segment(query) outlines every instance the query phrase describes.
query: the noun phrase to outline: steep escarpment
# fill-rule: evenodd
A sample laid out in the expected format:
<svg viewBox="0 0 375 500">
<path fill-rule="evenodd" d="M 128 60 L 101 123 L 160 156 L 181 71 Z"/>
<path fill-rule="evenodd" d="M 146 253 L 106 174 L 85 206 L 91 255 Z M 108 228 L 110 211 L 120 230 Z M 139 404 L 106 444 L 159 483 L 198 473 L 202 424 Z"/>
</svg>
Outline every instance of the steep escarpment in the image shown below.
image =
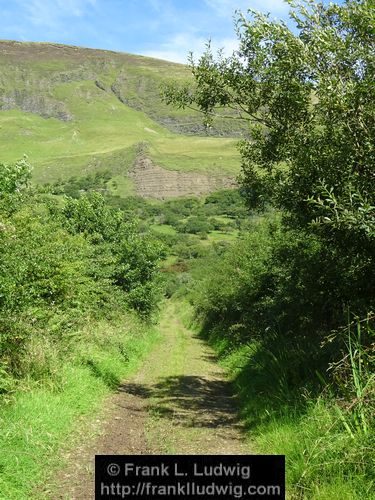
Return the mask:
<svg viewBox="0 0 375 500">
<path fill-rule="evenodd" d="M 201 115 L 195 111 L 174 109 L 163 102 L 160 95 L 160 86 L 171 79 L 187 82 L 191 77 L 188 67 L 180 64 L 128 54 L 47 43 L 27 43 L 0 41 L 0 161 L 15 162 L 26 154 L 33 167 L 33 180 L 38 183 L 51 183 L 63 181 L 73 177 L 81 178 L 108 169 L 117 188 L 115 194 L 124 197 L 130 183 L 127 171 L 132 162 L 133 152 L 139 143 L 148 143 L 149 156 L 154 165 L 166 167 L 168 171 L 149 172 L 147 168 L 140 177 L 138 166 L 132 175 L 138 192 L 146 196 L 155 192 L 159 198 L 175 194 L 200 194 L 227 184 L 221 177 L 238 175 L 240 163 L 236 143 L 243 130 L 243 124 L 234 120 L 219 119 L 214 128 L 208 131 L 203 127 Z M 125 152 L 126 162 L 119 161 L 119 152 Z M 144 176 L 146 182 L 138 181 Z"/>
<path fill-rule="evenodd" d="M 204 195 L 217 190 L 228 188 L 233 188 L 237 186 L 235 178 L 218 174 L 216 175 L 210 175 L 193 172 L 184 172 L 168 170 L 154 164 L 149 157 L 142 155 L 137 158 L 128 174 L 133 181 L 137 194 L 143 197 L 150 198 L 163 199 L 183 196 L 198 195 L 196 196 Z"/>
<path fill-rule="evenodd" d="M 173 132 L 188 134 L 209 134 L 215 136 L 240 137 L 245 131 L 245 125 L 241 122 L 229 125 L 221 119 L 208 131 L 204 128 L 199 114 L 193 111 L 174 110 L 160 101 L 160 85 L 172 77 L 179 80 L 190 80 L 190 73 L 187 67 L 180 64 L 123 53 L 48 43 L 23 43 L 11 41 L 0 41 L 0 110 L 18 109 L 36 114 L 45 118 L 53 117 L 63 121 L 72 119 L 74 111 L 66 96 L 58 92 L 60 85 L 67 85 L 79 82 L 94 82 L 102 91 L 115 95 L 119 102 L 144 113 Z"/>
</svg>

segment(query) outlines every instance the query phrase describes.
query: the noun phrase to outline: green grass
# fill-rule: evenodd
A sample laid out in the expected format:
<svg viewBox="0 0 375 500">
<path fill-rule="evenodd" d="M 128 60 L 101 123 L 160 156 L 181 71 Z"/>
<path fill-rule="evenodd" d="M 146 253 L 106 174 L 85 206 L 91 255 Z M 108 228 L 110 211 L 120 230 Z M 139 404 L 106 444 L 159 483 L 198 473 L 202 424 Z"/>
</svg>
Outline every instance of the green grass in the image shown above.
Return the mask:
<svg viewBox="0 0 375 500">
<path fill-rule="evenodd" d="M 327 500 L 332 498 L 349 499 L 375 498 L 374 487 L 374 477 L 371 481 L 369 472 L 373 466 L 367 447 L 371 446 L 370 440 L 357 435 L 354 441 L 338 420 L 334 402 L 327 399 L 310 400 L 305 414 L 297 418 L 292 412 L 286 414 L 271 421 L 257 430 L 258 434 L 256 441 L 260 452 L 286 455 L 287 471 L 287 483 L 289 491 L 294 493 L 295 497 L 312 499 Z M 364 461 L 370 462 L 364 467 Z M 367 467 L 367 475 L 363 472 Z"/>
<path fill-rule="evenodd" d="M 196 113 L 171 108 L 162 103 L 159 90 L 160 84 L 167 79 L 185 80 L 190 76 L 187 68 L 181 65 L 125 54 L 116 54 L 103 51 L 88 51 L 61 46 L 57 48 L 47 44 L 17 44 L 6 47 L 7 55 L 0 56 L 3 86 L 0 90 L 0 103 L 2 95 L 9 99 L 16 89 L 21 96 L 18 101 L 18 109 L 0 110 L 0 157 L 2 161 L 13 162 L 26 154 L 34 168 L 34 181 L 44 183 L 68 178 L 73 175 L 81 176 L 101 168 L 103 162 L 117 178 L 119 187 L 115 194 L 124 196 L 133 190 L 125 181 L 126 173 L 134 158 L 135 147 L 139 142 L 147 143 L 151 158 L 158 164 L 168 169 L 219 174 L 238 174 L 240 162 L 235 139 L 186 135 L 180 135 L 165 127 L 162 123 L 187 123 L 193 119 L 194 127 L 201 122 L 201 117 Z M 22 111 L 24 99 L 34 100 L 33 113 Z M 71 116 L 71 120 L 65 121 L 58 119 L 60 107 Z M 113 84 L 127 104 L 122 103 L 112 90 Z M 18 75 L 27 72 L 27 82 Z M 99 81 L 104 90 L 96 85 L 95 81 Z M 226 124 L 228 134 L 232 130 Z"/>
<path fill-rule="evenodd" d="M 173 170 L 192 171 L 215 174 L 225 173 L 235 175 L 239 173 L 240 157 L 239 153 L 236 148 L 237 141 L 233 139 L 204 137 L 186 137 L 177 135 L 150 142 L 150 153 L 152 158 L 159 164 L 165 168 Z"/>
<path fill-rule="evenodd" d="M 98 98 L 91 109 L 85 110 L 82 105 L 77 106 L 76 121 L 64 123 L 54 118 L 47 119 L 16 110 L 0 112 L 0 157 L 7 162 L 14 161 L 26 154 L 34 167 L 34 181 L 39 182 L 50 182 L 75 175 L 83 175 L 98 169 L 97 162 L 105 162 L 108 157 L 113 157 L 110 167 L 115 173 L 121 171 L 126 172 L 130 166 L 131 152 L 140 141 L 148 143 L 150 156 L 158 164 L 168 169 L 223 174 L 238 174 L 240 164 L 239 155 L 236 149 L 236 140 L 232 139 L 189 137 L 174 135 L 151 120 L 143 113 L 134 110 L 123 105 L 119 106 L 114 97 L 108 97 L 106 104 Z M 127 161 L 123 162 L 117 155 L 125 150 L 129 152 Z M 158 134 L 151 134 L 147 129 L 154 129 Z M 111 112 L 111 105 L 115 106 L 117 111 Z"/>
<path fill-rule="evenodd" d="M 213 216 L 214 219 L 219 221 L 220 222 L 227 224 L 232 223 L 233 221 L 233 217 L 226 215 L 217 215 Z"/>
<path fill-rule="evenodd" d="M 225 241 L 230 242 L 234 242 L 237 238 L 239 234 L 239 230 L 231 230 L 230 232 L 226 232 L 214 230 L 215 231 L 211 231 L 208 235 L 208 242 L 212 243 L 213 242 Z"/>
<path fill-rule="evenodd" d="M 360 430 L 351 435 L 346 429 L 338 415 L 337 402 L 327 394 L 319 397 L 303 394 L 291 393 L 277 374 L 282 372 L 282 367 L 277 365 L 277 360 L 270 358 L 265 372 L 257 369 L 257 358 L 259 364 L 259 347 L 255 342 L 235 348 L 229 344 L 228 340 L 214 333 L 210 337 L 210 341 L 219 355 L 221 362 L 236 385 L 239 396 L 242 418 L 248 430 L 248 437 L 254 445 L 257 453 L 266 454 L 286 454 L 287 488 L 287 498 L 296 499 L 321 500 L 342 499 L 346 500 L 375 499 L 374 487 L 375 479 L 373 473 L 375 462 L 372 451 L 374 446 L 374 433 L 363 434 Z"/>
<path fill-rule="evenodd" d="M 67 440 L 71 442 L 72 438 L 71 433 L 79 417 L 86 416 L 97 410 L 100 402 L 109 392 L 108 386 L 98 378 L 94 377 L 88 367 L 66 366 L 63 374 L 65 381 L 64 391 L 53 391 L 43 388 L 36 388 L 28 393 L 18 393 L 14 394 L 15 402 L 1 411 L 1 422 L 2 434 L 0 439 L 1 453 L 1 463 L 0 486 L 1 498 L 20 500 L 33 498 L 32 493 L 33 487 L 45 480 L 48 475 L 49 469 L 56 469 L 59 464 L 56 455 Z"/>
<path fill-rule="evenodd" d="M 0 411 L 0 424 L 1 428 L 0 441 L 0 499 L 25 500 L 31 498 L 41 498 L 35 489 L 47 480 L 49 476 L 64 465 L 62 460 L 63 450 L 74 446 L 79 440 L 89 438 L 85 433 L 90 427 L 90 422 L 95 418 L 103 400 L 120 382 L 137 368 L 140 361 L 147 353 L 158 338 L 157 332 L 122 319 L 111 325 L 106 320 L 92 325 L 79 334 L 82 339 L 75 349 L 71 359 L 64 362 L 54 384 L 51 380 L 33 384 L 24 391 L 20 388 Z"/>
<path fill-rule="evenodd" d="M 166 259 L 164 259 L 163 264 L 164 267 L 166 268 L 175 264 L 178 262 L 178 257 L 174 255 L 168 255 Z"/>
<path fill-rule="evenodd" d="M 114 175 L 108 183 L 109 190 L 110 194 L 114 196 L 118 196 L 124 198 L 130 196 L 135 195 L 135 190 L 133 181 L 128 177 L 124 175 Z"/>
<path fill-rule="evenodd" d="M 151 224 L 150 227 L 150 229 L 159 234 L 175 235 L 177 232 L 173 227 L 167 224 Z"/>
</svg>

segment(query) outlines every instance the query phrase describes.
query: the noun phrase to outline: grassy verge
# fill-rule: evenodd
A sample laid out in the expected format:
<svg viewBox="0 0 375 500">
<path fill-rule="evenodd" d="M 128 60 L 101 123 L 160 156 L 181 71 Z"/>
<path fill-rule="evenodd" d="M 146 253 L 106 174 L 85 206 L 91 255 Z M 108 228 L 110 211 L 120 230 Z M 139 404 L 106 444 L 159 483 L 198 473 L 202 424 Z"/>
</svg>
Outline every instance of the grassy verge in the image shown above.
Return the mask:
<svg viewBox="0 0 375 500">
<path fill-rule="evenodd" d="M 375 462 L 373 452 L 375 438 L 373 412 L 373 400 L 366 403 L 365 408 L 358 399 L 357 406 L 347 405 L 327 388 L 324 393 L 314 393 L 305 386 L 292 387 L 286 383 L 282 363 L 283 346 L 278 346 L 275 353 L 265 350 L 263 345 L 256 341 L 241 344 L 235 341 L 235 330 L 231 331 L 232 336 L 218 328 L 206 332 L 194 317 L 194 308 L 183 302 L 179 309 L 183 315 L 182 319 L 213 347 L 222 365 L 235 385 L 239 399 L 241 416 L 248 433 L 252 448 L 259 454 L 286 454 L 287 499 L 329 500 L 334 499 L 346 500 L 375 499 L 374 489 L 375 479 L 373 473 Z M 353 376 L 362 387 L 373 380 L 371 374 L 365 373 L 366 359 L 353 344 L 348 356 L 359 354 L 352 364 Z M 357 376 L 362 369 L 362 382 Z"/>
<path fill-rule="evenodd" d="M 36 381 L 24 381 L 8 401 L 4 401 L 0 413 L 0 498 L 19 500 L 36 498 L 35 488 L 44 481 L 51 473 L 64 465 L 62 451 L 73 444 L 77 435 L 84 424 L 94 419 L 103 399 L 113 391 L 124 378 L 134 371 L 158 338 L 156 331 L 126 316 L 111 322 L 104 320 L 94 323 L 75 333 L 74 348 L 68 358 L 61 362 L 59 368 L 53 376 L 46 376 Z M 44 351 L 42 338 L 38 346 L 34 348 L 34 353 Z"/>
<path fill-rule="evenodd" d="M 366 433 L 362 427 L 355 424 L 355 415 L 343 411 L 336 399 L 328 394 L 315 396 L 306 391 L 292 391 L 285 386 L 282 379 L 282 367 L 278 366 L 278 360 L 272 358 L 271 353 L 259 353 L 259 347 L 255 342 L 241 347 L 230 346 L 228 340 L 217 334 L 205 335 L 219 355 L 221 362 L 235 383 L 239 394 L 242 416 L 257 452 L 263 454 L 285 454 L 287 467 L 287 485 L 288 499 L 313 499 L 326 500 L 337 498 L 350 500 L 366 498 L 375 498 L 373 472 L 375 463 L 372 452 L 374 444 L 374 427 L 371 423 Z M 261 357 L 268 367 L 266 372 L 259 366 Z"/>
</svg>

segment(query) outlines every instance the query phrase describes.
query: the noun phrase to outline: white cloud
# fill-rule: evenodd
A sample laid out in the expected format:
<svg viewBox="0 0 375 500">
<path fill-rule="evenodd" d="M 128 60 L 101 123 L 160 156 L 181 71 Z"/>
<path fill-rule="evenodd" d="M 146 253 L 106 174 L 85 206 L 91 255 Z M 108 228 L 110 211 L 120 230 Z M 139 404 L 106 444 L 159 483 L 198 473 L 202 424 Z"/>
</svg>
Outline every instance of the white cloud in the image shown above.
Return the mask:
<svg viewBox="0 0 375 500">
<path fill-rule="evenodd" d="M 282 15 L 287 13 L 289 9 L 289 5 L 283 0 L 208 0 L 204 0 L 207 5 L 219 16 L 224 17 L 233 16 L 236 10 L 239 10 L 245 14 L 250 8 L 264 12 L 270 12 L 274 16 Z"/>
<path fill-rule="evenodd" d="M 164 11 L 166 6 L 164 1 L 158 0 L 148 0 L 149 3 L 152 9 L 158 13 Z"/>
<path fill-rule="evenodd" d="M 249 8 L 270 13 L 272 17 L 285 17 L 289 10 L 289 5 L 283 0 L 202 0 L 210 8 L 211 14 L 204 13 L 197 25 L 193 27 L 176 15 L 168 0 L 148 0 L 151 5 L 166 17 L 163 21 L 180 30 L 186 29 L 186 31 L 169 37 L 163 43 L 159 43 L 157 49 L 143 51 L 143 55 L 186 64 L 189 53 L 193 52 L 196 59 L 204 52 L 210 31 L 212 35 L 211 47 L 215 53 L 219 49 L 223 49 L 224 55 L 229 56 L 233 51 L 238 49 L 238 41 L 235 37 L 232 20 L 237 10 L 246 14 Z M 219 36 L 215 27 L 215 22 L 222 28 L 224 18 L 227 22 L 228 28 Z M 207 38 L 202 37 L 201 32 L 207 32 Z M 230 27 L 233 38 L 229 33 Z"/>
<path fill-rule="evenodd" d="M 189 53 L 192 51 L 195 59 L 199 58 L 205 50 L 206 46 L 208 40 L 190 33 L 180 33 L 171 37 L 165 42 L 160 45 L 160 49 L 143 52 L 143 55 L 185 64 L 187 63 Z M 231 55 L 233 51 L 238 48 L 238 40 L 235 38 L 222 38 L 210 41 L 212 49 L 215 53 L 218 49 L 222 49 L 225 56 Z"/>
<path fill-rule="evenodd" d="M 50 28 L 56 27 L 65 19 L 73 17 L 77 18 L 81 18 L 85 16 L 89 10 L 95 6 L 96 0 L 23 0 L 18 1 L 25 12 L 30 22 L 35 25 Z"/>
</svg>

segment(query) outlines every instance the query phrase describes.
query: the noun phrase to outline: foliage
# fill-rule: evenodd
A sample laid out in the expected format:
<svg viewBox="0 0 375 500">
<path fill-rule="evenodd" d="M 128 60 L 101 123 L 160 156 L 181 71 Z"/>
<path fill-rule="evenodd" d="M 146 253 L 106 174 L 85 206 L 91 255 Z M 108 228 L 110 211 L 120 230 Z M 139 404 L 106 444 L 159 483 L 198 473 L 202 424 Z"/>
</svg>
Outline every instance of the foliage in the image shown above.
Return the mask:
<svg viewBox="0 0 375 500">
<path fill-rule="evenodd" d="M 31 176 L 31 168 L 27 162 L 26 157 L 12 165 L 0 163 L 0 211 L 9 214 L 16 210 L 22 200 L 22 190 L 27 186 Z"/>
<path fill-rule="evenodd" d="M 248 426 L 260 434 L 258 441 L 262 452 L 286 453 L 288 457 L 288 480 L 295 498 L 361 498 L 368 495 L 373 486 L 371 449 L 374 443 L 374 363 L 373 346 L 375 287 L 375 249 L 374 232 L 375 202 L 374 178 L 375 160 L 373 138 L 375 134 L 374 82 L 375 78 L 375 12 L 369 0 L 349 0 L 342 4 L 325 4 L 308 0 L 290 2 L 293 30 L 285 23 L 255 12 L 237 16 L 238 51 L 227 59 L 220 53 L 215 58 L 209 46 L 198 62 L 190 61 L 195 83 L 174 83 L 163 88 L 165 102 L 179 107 L 200 109 L 208 127 L 223 108 L 248 121 L 249 138 L 240 143 L 242 162 L 242 190 L 249 208 L 263 211 L 271 206 L 280 216 L 248 228 L 249 234 L 222 255 L 197 264 L 190 296 L 203 327 L 201 332 L 214 343 L 221 356 L 230 363 L 241 397 Z M 360 326 L 356 339 L 347 324 Z"/>
<path fill-rule="evenodd" d="M 195 86 L 167 86 L 164 90 L 164 100 L 180 107 L 197 106 L 208 119 L 212 119 L 217 109 L 223 107 L 234 108 L 249 121 L 250 139 L 242 142 L 243 178 L 249 202 L 255 204 L 268 198 L 280 208 L 288 210 L 295 224 L 304 227 L 319 215 L 309 199 L 318 199 L 322 182 L 333 192 L 340 206 L 348 196 L 348 185 L 370 205 L 374 205 L 373 175 L 374 159 L 373 138 L 375 121 L 373 102 L 374 58 L 374 12 L 367 0 L 351 0 L 342 5 L 332 4 L 326 5 L 309 2 L 296 3 L 290 15 L 297 26 L 297 34 L 290 30 L 283 22 L 270 20 L 268 16 L 253 12 L 250 20 L 239 14 L 237 26 L 240 48 L 230 58 L 219 57 L 216 61 L 209 47 L 197 64 L 191 59 L 191 67 L 195 80 Z"/>
<path fill-rule="evenodd" d="M 373 371 L 369 362 L 372 353 L 363 351 L 362 342 L 355 332 L 358 324 L 354 324 L 351 336 L 347 335 L 348 349 L 343 354 L 343 362 L 332 367 L 337 370 L 335 379 L 340 378 L 340 398 L 326 386 L 323 393 L 317 396 L 309 390 L 309 386 L 298 387 L 299 370 L 296 361 L 303 359 L 306 370 L 310 370 L 311 352 L 306 358 L 306 353 L 293 343 L 274 337 L 275 343 L 265 346 L 261 340 L 252 338 L 245 343 L 235 341 L 233 327 L 230 336 L 225 333 L 226 327 L 218 324 L 215 329 L 200 331 L 203 336 L 214 346 L 222 363 L 230 374 L 238 393 L 242 418 L 248 430 L 257 453 L 286 454 L 287 491 L 291 498 L 312 498 L 316 499 L 335 498 L 356 499 L 373 498 L 374 479 L 373 475 L 374 459 L 372 451 L 374 446 L 374 382 Z"/>
<path fill-rule="evenodd" d="M 92 174 L 89 174 L 83 177 L 79 177 L 73 176 L 65 182 L 55 182 L 51 187 L 51 192 L 54 194 L 65 194 L 72 198 L 78 198 L 82 192 L 94 191 L 105 192 L 108 190 L 107 184 L 113 175 L 109 169 L 102 171 L 98 171 Z"/>
<path fill-rule="evenodd" d="M 208 221 L 204 219 L 197 216 L 193 216 L 188 218 L 188 219 L 185 223 L 181 224 L 177 227 L 178 231 L 183 233 L 198 234 L 206 234 L 213 229 L 212 224 Z"/>
<path fill-rule="evenodd" d="M 108 206 L 103 196 L 96 192 L 92 192 L 76 200 L 67 198 L 64 206 L 61 211 L 62 221 L 68 231 L 74 234 L 83 234 L 90 237 L 94 241 L 98 240 L 105 241 L 115 241 L 119 234 L 123 220 L 123 216 L 121 210 L 116 210 Z"/>
<path fill-rule="evenodd" d="M 22 360 L 33 342 L 43 332 L 49 332 L 49 342 L 58 346 L 63 343 L 70 330 L 85 321 L 86 315 L 91 314 L 99 318 L 115 311 L 132 308 L 145 318 L 150 318 L 157 305 L 161 292 L 161 284 L 158 271 L 158 262 L 162 255 L 162 247 L 149 236 L 140 234 L 135 223 L 125 222 L 123 212 L 108 205 L 103 196 L 95 191 L 77 199 L 67 197 L 61 206 L 56 205 L 50 196 L 36 193 L 26 187 L 31 170 L 25 159 L 13 165 L 2 165 L 0 198 L 8 202 L 0 208 L 0 370 L 5 379 L 1 389 L 7 391 L 10 373 L 16 379 L 27 375 L 24 370 Z"/>
<path fill-rule="evenodd" d="M 5 164 L 0 162 L 0 192 L 3 197 L 5 193 L 6 194 L 13 194 L 19 191 L 25 187 L 30 179 L 31 175 L 31 168 L 27 162 L 26 157 L 12 165 Z"/>
<path fill-rule="evenodd" d="M 237 189 L 226 190 L 222 190 L 212 193 L 206 197 L 204 209 L 207 214 L 214 215 L 226 214 L 227 216 L 235 218 L 245 218 L 248 214 L 241 191 Z"/>
<path fill-rule="evenodd" d="M 56 204 L 56 197 L 29 188 L 30 167 L 25 159 L 13 165 L 0 165 L 0 410 L 0 417 L 3 431 L 1 436 L 0 491 L 8 498 L 25 498 L 35 495 L 34 486 L 46 480 L 48 468 L 61 467 L 59 451 L 67 435 L 74 431 L 75 423 L 95 411 L 100 403 L 138 363 L 156 339 L 156 332 L 143 320 L 150 320 L 157 307 L 161 290 L 157 263 L 162 255 L 162 247 L 148 236 L 140 234 L 137 224 L 126 222 L 123 211 L 110 206 L 101 194 L 92 192 L 74 199 L 67 197 Z"/>
<path fill-rule="evenodd" d="M 312 1 L 292 3 L 291 17 L 296 26 L 294 32 L 284 23 L 253 11 L 249 19 L 239 13 L 237 20 L 239 50 L 230 57 L 214 56 L 209 46 L 197 63 L 191 58 L 191 67 L 196 84 L 175 84 L 164 87 L 164 100 L 179 107 L 196 107 L 203 112 L 207 121 L 212 121 L 219 108 L 234 109 L 248 121 L 250 138 L 241 142 L 242 166 L 242 190 L 249 206 L 261 209 L 270 204 L 282 212 L 282 235 L 270 243 L 273 249 L 269 265 L 272 290 L 264 292 L 264 302 L 269 294 L 277 310 L 275 325 L 278 331 L 295 337 L 309 334 L 315 346 L 332 329 L 344 324 L 346 320 L 343 311 L 348 309 L 361 317 L 373 308 L 375 284 L 374 208 L 375 204 L 374 175 L 375 160 L 373 142 L 375 127 L 373 83 L 375 78 L 374 37 L 375 12 L 367 0 L 350 0 L 342 4 L 319 4 Z"/>
<path fill-rule="evenodd" d="M 109 252 L 112 257 L 112 263 L 110 257 L 111 272 L 110 276 L 114 284 L 120 287 L 127 295 L 127 299 L 132 306 L 145 316 L 149 315 L 156 305 L 160 294 L 160 283 L 157 283 L 157 264 L 162 255 L 162 246 L 145 235 L 139 235 L 135 224 L 125 222 L 123 213 L 119 210 L 109 207 L 101 194 L 94 192 L 81 197 L 77 200 L 69 199 L 62 210 L 63 222 L 70 232 L 85 234 L 93 244 L 100 246 L 94 258 L 98 259 L 98 253 L 107 256 Z M 100 262 L 103 266 L 103 257 Z"/>
<path fill-rule="evenodd" d="M 287 454 L 287 482 L 289 494 L 300 498 L 356 498 L 366 497 L 373 488 L 374 404 L 374 349 L 373 316 L 361 321 L 356 319 L 346 328 L 337 330 L 324 340 L 323 345 L 313 340 L 320 333 L 319 338 L 326 336 L 333 321 L 330 315 L 335 306 L 335 269 L 332 269 L 331 282 L 323 281 L 329 275 L 316 264 L 316 255 L 325 252 L 318 240 L 310 235 L 303 238 L 294 231 L 286 235 L 280 223 L 274 220 L 256 226 L 241 240 L 218 256 L 212 255 L 198 264 L 189 283 L 189 297 L 194 306 L 201 336 L 214 346 L 220 358 L 232 375 L 238 393 L 245 425 L 256 444 L 258 453 Z M 332 268 L 332 263 L 326 262 L 327 268 Z"/>
<path fill-rule="evenodd" d="M 152 312 L 156 307 L 161 297 L 162 288 L 160 278 L 158 271 L 158 262 L 164 255 L 164 250 L 162 245 L 144 236 L 139 236 L 134 232 L 129 234 L 124 238 L 120 242 L 116 251 L 116 255 L 115 284 L 121 287 L 121 289 L 127 293 L 127 299 L 133 308 L 140 312 L 144 316 L 149 317 Z"/>
</svg>

